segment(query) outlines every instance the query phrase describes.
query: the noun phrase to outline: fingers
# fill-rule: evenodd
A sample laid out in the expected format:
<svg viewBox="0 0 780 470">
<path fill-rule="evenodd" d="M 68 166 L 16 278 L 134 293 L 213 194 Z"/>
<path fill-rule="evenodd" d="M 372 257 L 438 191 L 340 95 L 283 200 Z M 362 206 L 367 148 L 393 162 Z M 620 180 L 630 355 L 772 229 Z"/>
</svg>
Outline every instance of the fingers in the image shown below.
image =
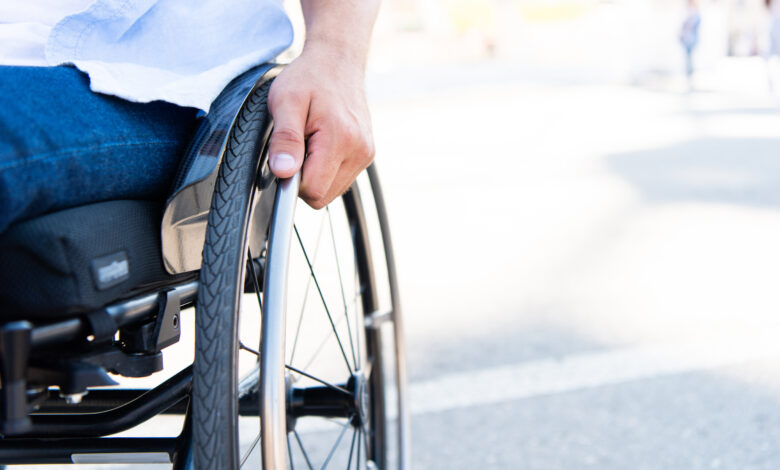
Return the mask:
<svg viewBox="0 0 780 470">
<path fill-rule="evenodd" d="M 316 209 L 323 208 L 329 201 L 330 189 L 341 165 L 342 156 L 337 154 L 338 150 L 335 146 L 334 135 L 326 130 L 315 132 L 309 139 L 308 146 L 308 156 L 304 165 L 301 184 L 299 192 L 300 197 L 312 207 Z"/>
<path fill-rule="evenodd" d="M 269 95 L 268 102 L 269 110 L 274 120 L 274 127 L 269 144 L 269 165 L 273 173 L 280 178 L 288 178 L 294 175 L 301 168 L 306 150 L 305 139 L 305 126 L 308 113 L 310 98 L 304 95 L 287 92 L 274 87 L 276 82 L 272 85 Z"/>
<path fill-rule="evenodd" d="M 336 120 L 324 125 L 308 139 L 308 156 L 303 168 L 303 176 L 299 196 L 312 207 L 316 209 L 320 209 L 345 192 L 350 186 L 360 172 L 370 164 L 374 156 L 373 144 L 365 132 L 358 131 L 357 126 L 341 121 Z"/>
<path fill-rule="evenodd" d="M 269 167 L 278 178 L 290 178 L 303 167 L 299 196 L 316 210 L 323 207 L 347 190 L 359 172 L 368 166 L 373 158 L 373 143 L 369 113 L 361 83 L 362 77 L 346 83 L 321 80 L 319 75 L 310 75 L 300 59 L 288 67 L 277 77 L 270 90 L 268 100 L 269 109 L 274 121 L 274 127 L 269 144 Z"/>
<path fill-rule="evenodd" d="M 327 198 L 329 202 L 345 193 L 350 187 L 359 175 L 373 160 L 373 151 L 369 153 L 360 155 L 356 158 L 346 161 L 342 164 L 332 184 Z"/>
</svg>

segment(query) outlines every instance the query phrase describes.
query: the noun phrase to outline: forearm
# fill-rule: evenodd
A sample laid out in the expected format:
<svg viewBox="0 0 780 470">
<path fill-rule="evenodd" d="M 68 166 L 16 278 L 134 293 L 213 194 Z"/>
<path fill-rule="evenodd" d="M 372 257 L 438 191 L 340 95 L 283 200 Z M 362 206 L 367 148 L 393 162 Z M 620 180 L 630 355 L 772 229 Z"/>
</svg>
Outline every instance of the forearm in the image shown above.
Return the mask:
<svg viewBox="0 0 780 470">
<path fill-rule="evenodd" d="M 301 0 L 302 9 L 306 27 L 306 39 L 304 45 L 304 53 L 315 50 L 328 56 L 339 63 L 346 62 L 362 71 L 365 67 L 372 30 L 379 9 L 379 0 Z"/>
<path fill-rule="evenodd" d="M 301 0 L 306 27 L 306 38 L 301 55 L 289 64 L 275 80 L 269 92 L 268 105 L 274 121 L 274 128 L 269 145 L 269 165 L 278 178 L 288 178 L 301 171 L 300 197 L 315 209 L 321 208 L 347 190 L 358 174 L 370 164 L 374 156 L 374 147 L 371 129 L 371 121 L 365 94 L 365 69 L 372 29 L 378 10 L 379 0 Z"/>
</svg>

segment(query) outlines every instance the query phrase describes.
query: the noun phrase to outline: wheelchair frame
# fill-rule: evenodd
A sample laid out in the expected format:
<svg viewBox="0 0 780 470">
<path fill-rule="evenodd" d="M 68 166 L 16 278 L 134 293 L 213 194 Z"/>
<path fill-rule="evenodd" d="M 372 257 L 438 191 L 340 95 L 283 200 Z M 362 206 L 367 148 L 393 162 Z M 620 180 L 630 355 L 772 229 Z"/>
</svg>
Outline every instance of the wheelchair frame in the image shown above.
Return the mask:
<svg viewBox="0 0 780 470">
<path fill-rule="evenodd" d="M 2 364 L 4 419 L 2 423 L 4 438 L 0 440 L 0 462 L 5 464 L 78 463 L 121 462 L 172 463 L 180 469 L 189 446 L 189 418 L 185 418 L 185 425 L 179 437 L 161 438 L 98 438 L 132 428 L 160 413 L 190 414 L 184 402 L 190 394 L 192 378 L 191 365 L 151 390 L 117 389 L 92 390 L 84 396 L 79 392 L 64 396 L 71 404 L 62 403 L 51 389 L 43 390 L 28 403 L 26 386 L 27 365 L 25 359 L 33 350 L 82 342 L 93 336 L 94 330 L 85 319 L 75 318 L 33 328 L 27 321 L 11 322 L 0 328 L 0 356 Z M 119 329 L 155 315 L 160 319 L 177 324 L 181 308 L 193 305 L 198 282 L 189 282 L 163 292 L 153 293 L 106 307 L 99 312 L 113 320 Z M 125 354 L 117 359 L 116 351 L 111 359 L 120 369 L 132 364 L 134 356 Z M 34 413 L 27 413 L 30 405 L 38 407 Z M 159 352 L 151 356 L 159 363 Z M 135 369 L 140 372 L 150 369 Z"/>
<path fill-rule="evenodd" d="M 93 387 L 116 384 L 105 371 L 129 377 L 143 377 L 162 370 L 162 349 L 179 341 L 182 310 L 196 304 L 199 282 L 190 277 L 87 313 L 57 321 L 35 325 L 23 320 L 0 324 L 0 467 L 6 464 L 105 463 L 172 463 L 174 469 L 193 468 L 193 364 L 156 386 L 147 390 Z M 236 78 L 216 99 L 188 150 L 162 217 L 162 261 L 169 274 L 193 273 L 201 268 L 207 222 L 216 180 L 236 118 L 252 94 L 279 73 L 282 67 L 266 63 Z M 363 311 L 366 327 L 377 331 L 390 319 L 394 328 L 398 398 L 398 468 L 405 467 L 408 447 L 403 387 L 405 372 L 396 282 L 381 193 L 372 167 L 367 173 L 373 189 L 382 237 L 382 248 L 388 257 L 388 278 L 393 310 L 387 312 Z M 345 406 L 353 411 L 363 406 L 333 394 L 332 386 L 291 390 L 287 411 L 307 416 L 346 417 L 349 424 L 356 417 L 340 414 Z M 185 415 L 181 432 L 175 437 L 104 437 L 128 430 L 160 414 Z M 260 387 L 238 398 L 236 413 L 240 416 L 263 416 Z M 250 207 L 251 220 L 270 224 L 274 197 L 261 197 Z M 276 195 L 276 180 L 265 180 L 254 189 L 268 195 Z M 67 348 L 64 358 L 51 354 L 53 350 Z M 284 371 L 284 344 L 282 340 L 279 363 Z M 270 227 L 252 226 L 254 233 L 265 233 Z M 270 124 L 262 136 L 265 142 L 270 134 Z M 384 428 L 372 431 L 384 439 Z M 262 265 L 248 269 L 262 273 Z M 359 401 L 357 387 L 351 400 Z M 261 252 L 253 245 L 250 252 Z M 378 463 L 384 469 L 387 461 Z M 50 387 L 59 385 L 59 392 Z"/>
<path fill-rule="evenodd" d="M 28 321 L 14 321 L 0 326 L 0 401 L 3 413 L 0 419 L 0 464 L 107 463 L 174 463 L 174 469 L 190 466 L 191 412 L 187 404 L 192 386 L 192 365 L 150 390 L 112 388 L 87 391 L 87 387 L 116 384 L 101 368 L 129 377 L 147 376 L 162 369 L 162 349 L 178 341 L 181 310 L 194 305 L 199 282 L 192 280 L 154 291 L 69 319 L 36 326 Z M 257 87 L 275 77 L 283 67 L 275 64 L 264 64 L 246 72 L 231 82 L 220 94 L 205 117 L 187 151 L 171 195 L 166 202 L 161 231 L 163 264 L 170 274 L 198 271 L 214 184 L 231 129 L 244 102 Z M 81 352 L 72 357 L 78 364 L 54 378 L 52 370 L 37 373 L 43 383 L 60 384 L 60 397 L 48 387 L 31 395 L 26 384 L 31 373 L 28 361 L 39 352 L 62 346 L 74 347 Z M 184 426 L 179 436 L 162 438 L 103 437 L 133 428 L 159 414 L 185 414 Z M 142 323 L 144 327 L 133 335 L 133 341 L 142 345 L 143 354 L 127 353 L 107 343 L 127 328 Z M 258 415 L 256 396 L 240 401 L 241 415 Z"/>
</svg>

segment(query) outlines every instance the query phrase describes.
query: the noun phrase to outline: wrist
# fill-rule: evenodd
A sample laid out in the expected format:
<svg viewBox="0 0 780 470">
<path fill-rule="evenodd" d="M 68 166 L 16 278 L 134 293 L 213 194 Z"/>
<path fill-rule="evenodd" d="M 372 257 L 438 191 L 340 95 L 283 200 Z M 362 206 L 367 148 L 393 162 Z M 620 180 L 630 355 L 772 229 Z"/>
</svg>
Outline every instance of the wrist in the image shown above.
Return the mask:
<svg viewBox="0 0 780 470">
<path fill-rule="evenodd" d="M 363 75 L 365 70 L 368 52 L 367 42 L 356 41 L 353 39 L 341 38 L 330 35 L 326 37 L 315 35 L 313 36 L 307 36 L 301 56 L 311 58 L 317 61 L 324 61 L 331 67 L 336 67 L 344 72 L 358 72 Z"/>
<path fill-rule="evenodd" d="M 379 0 L 300 0 L 305 20 L 306 34 L 303 53 L 312 52 L 320 56 L 328 57 L 341 67 L 351 64 L 363 71 L 366 64 L 373 27 L 379 9 Z"/>
</svg>

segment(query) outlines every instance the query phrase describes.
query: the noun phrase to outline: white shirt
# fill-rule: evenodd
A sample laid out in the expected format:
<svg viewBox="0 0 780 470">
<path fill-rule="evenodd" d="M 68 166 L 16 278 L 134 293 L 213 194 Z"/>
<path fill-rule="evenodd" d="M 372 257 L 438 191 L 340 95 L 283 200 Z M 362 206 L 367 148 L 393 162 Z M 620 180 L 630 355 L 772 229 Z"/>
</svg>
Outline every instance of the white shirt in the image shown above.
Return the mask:
<svg viewBox="0 0 780 470">
<path fill-rule="evenodd" d="M 291 24 L 281 5 L 281 0 L 220 0 L 0 0 L 0 65 L 56 65 L 69 63 L 89 74 L 91 90 L 141 102 L 160 100 L 207 110 L 211 102 L 232 78 L 255 65 L 271 60 L 291 45 L 293 33 Z"/>
</svg>

